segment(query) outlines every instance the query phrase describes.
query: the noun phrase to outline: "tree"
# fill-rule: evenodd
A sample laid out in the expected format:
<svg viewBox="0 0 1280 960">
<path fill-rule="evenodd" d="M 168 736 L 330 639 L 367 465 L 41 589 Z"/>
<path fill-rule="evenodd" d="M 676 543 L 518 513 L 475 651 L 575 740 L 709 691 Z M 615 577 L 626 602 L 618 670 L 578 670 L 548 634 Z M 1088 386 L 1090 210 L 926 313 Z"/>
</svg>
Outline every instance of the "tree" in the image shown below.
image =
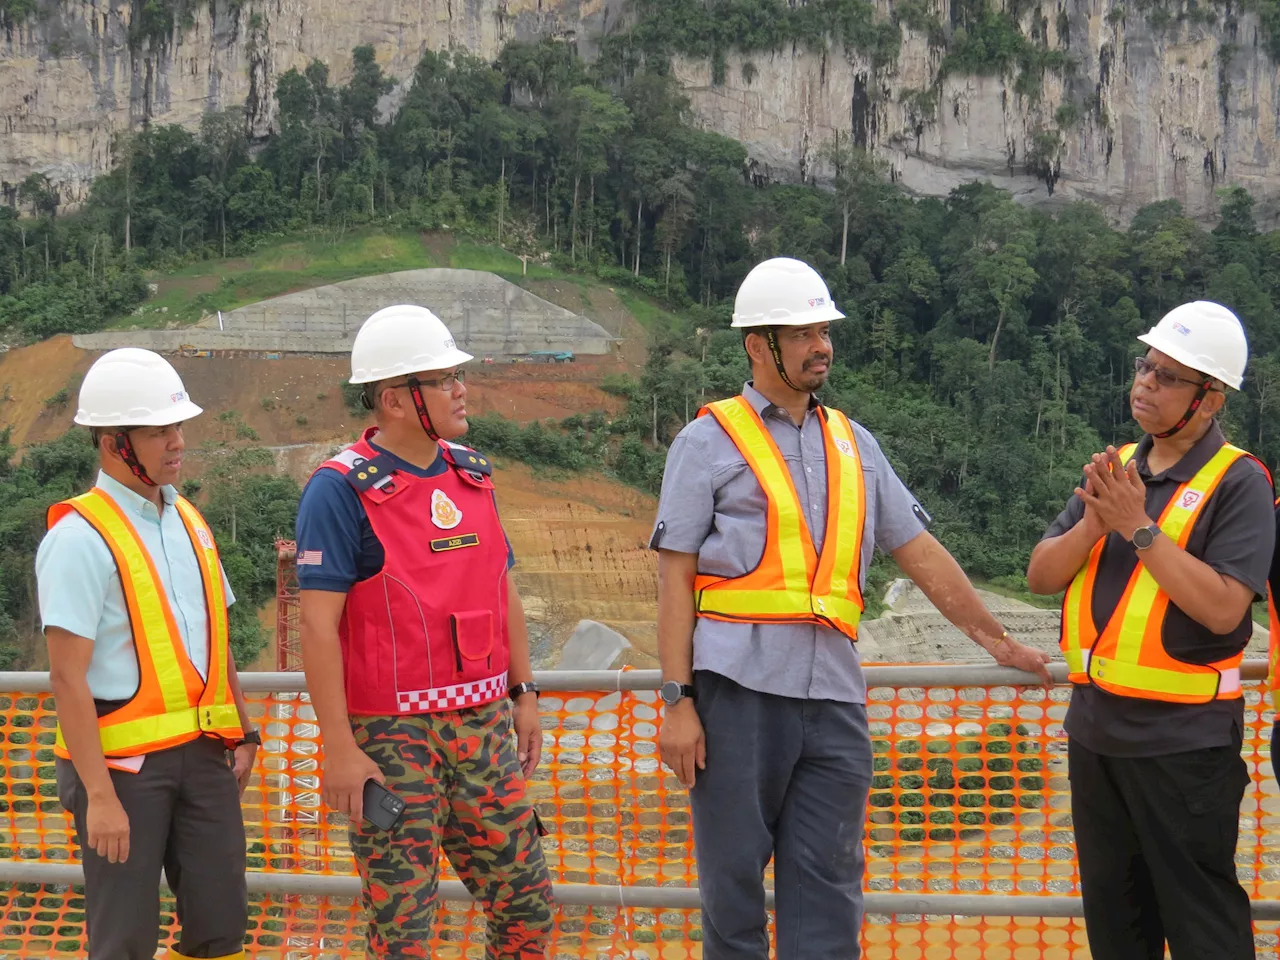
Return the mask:
<svg viewBox="0 0 1280 960">
<path fill-rule="evenodd" d="M 207 169 L 206 185 L 199 189 L 206 205 L 216 211 L 222 256 L 227 256 L 227 226 L 226 222 L 227 202 L 230 195 L 228 180 L 234 170 L 246 160 L 245 114 L 241 108 L 235 107 L 218 112 L 207 113 L 201 118 L 200 141 L 203 162 Z"/>
<path fill-rule="evenodd" d="M 594 209 L 595 177 L 607 170 L 607 158 L 610 144 L 630 126 L 631 118 L 625 104 L 607 92 L 583 85 L 573 88 L 557 105 L 557 126 L 568 151 L 567 162 L 568 174 L 573 184 L 570 236 L 571 259 L 576 261 L 579 235 L 581 188 L 584 176 L 590 182 L 590 205 Z M 588 233 L 587 248 L 592 244 Z"/>
<path fill-rule="evenodd" d="M 849 227 L 851 218 L 860 211 L 876 201 L 877 188 L 882 184 L 884 164 L 872 156 L 864 149 L 853 146 L 846 135 L 838 131 L 831 141 L 824 145 L 821 152 L 822 159 L 833 167 L 836 197 L 841 210 L 842 227 L 839 264 L 844 265 L 847 257 Z"/>
</svg>

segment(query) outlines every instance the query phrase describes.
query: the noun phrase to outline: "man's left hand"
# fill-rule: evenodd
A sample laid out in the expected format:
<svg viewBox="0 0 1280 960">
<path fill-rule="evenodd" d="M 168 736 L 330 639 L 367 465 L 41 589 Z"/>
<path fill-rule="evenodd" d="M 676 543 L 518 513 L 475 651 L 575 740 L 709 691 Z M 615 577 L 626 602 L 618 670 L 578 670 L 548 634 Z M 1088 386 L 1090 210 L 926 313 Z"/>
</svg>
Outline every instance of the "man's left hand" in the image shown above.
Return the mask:
<svg viewBox="0 0 1280 960">
<path fill-rule="evenodd" d="M 245 743 L 235 748 L 234 755 L 233 772 L 238 783 L 240 795 L 242 796 L 248 784 L 253 769 L 257 748 L 257 744 Z"/>
<path fill-rule="evenodd" d="M 1051 658 L 1049 654 L 1030 646 L 1011 639 L 1006 636 L 994 644 L 991 651 L 993 657 L 999 665 L 1013 668 L 1038 675 L 1046 689 L 1051 690 L 1055 684 L 1048 668 Z"/>
<path fill-rule="evenodd" d="M 1084 470 L 1088 483 L 1085 490 L 1077 493 L 1087 507 L 1091 507 L 1108 528 L 1130 541 L 1136 529 L 1152 524 L 1145 506 L 1145 486 L 1138 473 L 1135 461 L 1131 458 L 1127 465 L 1122 465 L 1115 447 L 1109 446 L 1104 454 L 1095 454 L 1092 461 Z"/>
<path fill-rule="evenodd" d="M 526 693 L 519 697 L 514 706 L 514 726 L 517 739 L 518 758 L 526 780 L 531 777 L 539 762 L 542 748 L 542 734 L 540 726 L 536 694 Z"/>
</svg>

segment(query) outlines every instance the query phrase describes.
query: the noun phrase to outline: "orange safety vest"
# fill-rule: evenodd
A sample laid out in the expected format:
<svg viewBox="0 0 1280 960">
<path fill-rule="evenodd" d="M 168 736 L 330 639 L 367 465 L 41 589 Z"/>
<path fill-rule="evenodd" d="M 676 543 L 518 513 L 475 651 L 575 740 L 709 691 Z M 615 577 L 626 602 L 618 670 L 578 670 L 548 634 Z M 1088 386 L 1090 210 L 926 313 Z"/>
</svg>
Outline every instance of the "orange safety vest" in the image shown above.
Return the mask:
<svg viewBox="0 0 1280 960">
<path fill-rule="evenodd" d="M 1207 665 L 1189 663 L 1172 658 L 1163 647 L 1162 631 L 1171 599 L 1139 560 L 1119 601 L 1100 635 L 1092 617 L 1092 597 L 1101 556 L 1108 538 L 1104 537 L 1094 546 L 1087 561 L 1067 589 L 1062 608 L 1061 645 L 1072 683 L 1091 684 L 1117 695 L 1179 703 L 1202 703 L 1241 697 L 1240 670 L 1243 653 Z M 1197 519 L 1230 466 L 1248 453 L 1227 443 L 1189 480 L 1175 491 L 1157 523 L 1162 532 L 1185 550 Z M 1137 446 L 1131 443 L 1120 450 L 1121 463 L 1128 464 Z"/>
<path fill-rule="evenodd" d="M 852 424 L 841 411 L 820 407 L 828 483 L 826 532 L 821 557 L 816 552 L 794 483 L 783 457 L 759 415 L 744 397 L 739 396 L 707 405 L 697 415 L 713 415 L 744 457 L 767 496 L 767 528 L 764 552 L 754 571 L 732 578 L 699 574 L 695 579 L 696 615 L 724 621 L 763 623 L 810 623 L 831 626 L 855 641 L 864 603 L 860 585 L 860 567 L 866 508 L 865 482 Z"/>
<path fill-rule="evenodd" d="M 182 744 L 205 734 L 231 742 L 244 735 L 230 688 L 227 604 L 217 548 L 211 531 L 197 509 L 181 496 L 174 502 L 195 550 L 203 581 L 207 614 L 209 661 L 206 681 L 202 679 L 186 652 L 173 612 L 152 558 L 120 506 L 102 490 L 95 488 L 85 494 L 49 507 L 46 520 L 48 530 L 74 509 L 103 537 L 115 560 L 133 631 L 140 676 L 139 689 L 126 705 L 98 719 L 104 756 L 131 757 Z M 55 740 L 55 755 L 70 759 L 60 726 Z"/>
</svg>

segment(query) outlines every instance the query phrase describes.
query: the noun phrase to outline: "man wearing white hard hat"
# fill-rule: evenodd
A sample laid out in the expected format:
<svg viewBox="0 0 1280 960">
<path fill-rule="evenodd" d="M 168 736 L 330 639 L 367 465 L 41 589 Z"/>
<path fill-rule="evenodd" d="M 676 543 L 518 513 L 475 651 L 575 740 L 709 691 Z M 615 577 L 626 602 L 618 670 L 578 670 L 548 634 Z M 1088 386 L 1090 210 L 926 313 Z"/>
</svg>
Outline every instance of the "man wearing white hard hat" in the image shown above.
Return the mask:
<svg viewBox="0 0 1280 960">
<path fill-rule="evenodd" d="M 1064 591 L 1061 645 L 1074 689 L 1065 719 L 1074 826 L 1090 952 L 1096 960 L 1164 957 L 1166 942 L 1174 958 L 1238 959 L 1255 957 L 1248 896 L 1237 879 L 1234 861 L 1240 803 L 1250 778 L 1241 754 L 1245 718 L 1239 666 L 1252 631 L 1251 604 L 1265 595 L 1275 539 L 1271 478 L 1265 467 L 1245 451 L 1227 442 L 1216 420 L 1229 390 L 1241 389 L 1248 354 L 1245 334 L 1237 317 L 1220 304 L 1198 300 L 1173 309 L 1139 340 L 1149 349 L 1137 358 L 1130 396 L 1132 416 L 1144 433 L 1139 441 L 1093 455 L 1072 498 L 1033 551 L 1027 575 L 1031 590 L 1045 595 Z"/>
<path fill-rule="evenodd" d="M 36 561 L 39 598 L 57 710 L 56 771 L 60 801 L 73 817 L 84 866 L 86 927 L 90 960 L 152 960 L 159 937 L 159 880 L 162 866 L 176 898 L 181 935 L 169 958 L 242 958 L 246 924 L 245 839 L 239 800 L 250 774 L 260 737 L 250 724 L 228 643 L 228 606 L 234 602 L 210 529 L 195 507 L 176 491 L 184 453 L 183 424 L 203 411 L 189 399 L 179 375 L 164 358 L 148 350 L 126 348 L 108 352 L 95 362 L 82 381 L 75 423 L 88 427 L 101 463 L 96 485 L 88 493 L 51 506 Z"/>
<path fill-rule="evenodd" d="M 829 324 L 843 320 L 822 278 L 806 263 L 781 257 L 759 264 L 745 278 L 735 300 L 733 326 L 743 331 L 753 379 L 737 397 L 711 404 L 677 436 L 670 448 L 651 547 L 659 552 L 659 644 L 665 708 L 659 742 L 663 760 L 690 789 L 706 960 L 766 960 L 769 953 L 763 872 L 773 858 L 778 960 L 858 958 L 862 917 L 863 827 L 873 768 L 864 679 L 855 642 L 864 605 L 862 591 L 874 546 L 887 551 L 951 621 L 1002 664 L 1040 673 L 1047 684 L 1046 655 L 1013 641 L 985 607 L 956 562 L 926 530 L 929 518 L 895 473 L 870 432 L 817 399 L 834 358 Z"/>
<path fill-rule="evenodd" d="M 296 529 L 304 669 L 324 741 L 323 791 L 326 804 L 350 816 L 350 836 L 369 916 L 367 943 L 372 958 L 429 958 L 437 900 L 439 854 L 443 851 L 487 915 L 489 958 L 543 958 L 552 921 L 550 880 L 540 841 L 541 826 L 524 787 L 540 758 L 541 734 L 523 610 L 509 568 L 514 561 L 499 518 L 488 458 L 454 441 L 468 430 L 463 365 L 473 357 L 459 349 L 440 318 L 421 306 L 399 305 L 378 310 L 362 325 L 352 348 L 352 383 L 361 384 L 376 426 L 316 471 L 303 492 Z"/>
</svg>

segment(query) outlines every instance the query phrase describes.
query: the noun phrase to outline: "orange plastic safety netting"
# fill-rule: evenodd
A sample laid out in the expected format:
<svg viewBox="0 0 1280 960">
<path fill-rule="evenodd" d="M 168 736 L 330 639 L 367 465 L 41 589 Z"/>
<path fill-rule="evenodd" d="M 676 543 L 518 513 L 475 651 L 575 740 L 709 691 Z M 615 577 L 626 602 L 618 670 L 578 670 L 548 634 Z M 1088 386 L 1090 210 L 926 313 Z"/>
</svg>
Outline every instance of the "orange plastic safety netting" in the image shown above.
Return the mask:
<svg viewBox="0 0 1280 960">
<path fill-rule="evenodd" d="M 876 760 L 867 824 L 867 889 L 874 892 L 1063 895 L 1078 894 L 1062 728 L 1068 688 L 872 688 L 867 703 Z M 530 790 L 549 832 L 543 843 L 557 882 L 637 886 L 692 886 L 697 882 L 686 793 L 659 765 L 656 742 L 660 715 L 656 692 L 543 694 L 544 758 Z M 263 729 L 264 745 L 243 802 L 251 871 L 353 875 L 345 819 L 322 807 L 318 783 L 323 745 L 306 694 L 249 695 L 251 713 Z M 4 764 L 0 787 L 0 859 L 68 863 L 77 859 L 73 833 L 56 797 L 52 748 L 55 721 L 51 696 L 0 695 Z M 1068 919 L 870 916 L 862 939 L 868 960 L 1071 960 L 1088 957 L 1082 920 Z M 560 906 L 550 956 L 563 957 L 699 958 L 700 923 L 697 911 Z M 340 898 L 276 896 L 254 902 L 247 948 L 251 958 L 360 957 L 364 947 L 359 905 Z M 1237 866 L 1246 888 L 1255 898 L 1280 899 L 1280 797 L 1269 759 L 1270 711 L 1256 686 L 1246 690 L 1247 758 L 1255 781 L 1243 804 Z M 0 893 L 0 957 L 74 956 L 83 950 L 83 918 L 77 889 L 29 886 Z M 438 917 L 433 957 L 483 957 L 483 916 L 466 904 L 446 904 Z M 1276 945 L 1276 923 L 1258 925 L 1259 946 Z"/>
</svg>

